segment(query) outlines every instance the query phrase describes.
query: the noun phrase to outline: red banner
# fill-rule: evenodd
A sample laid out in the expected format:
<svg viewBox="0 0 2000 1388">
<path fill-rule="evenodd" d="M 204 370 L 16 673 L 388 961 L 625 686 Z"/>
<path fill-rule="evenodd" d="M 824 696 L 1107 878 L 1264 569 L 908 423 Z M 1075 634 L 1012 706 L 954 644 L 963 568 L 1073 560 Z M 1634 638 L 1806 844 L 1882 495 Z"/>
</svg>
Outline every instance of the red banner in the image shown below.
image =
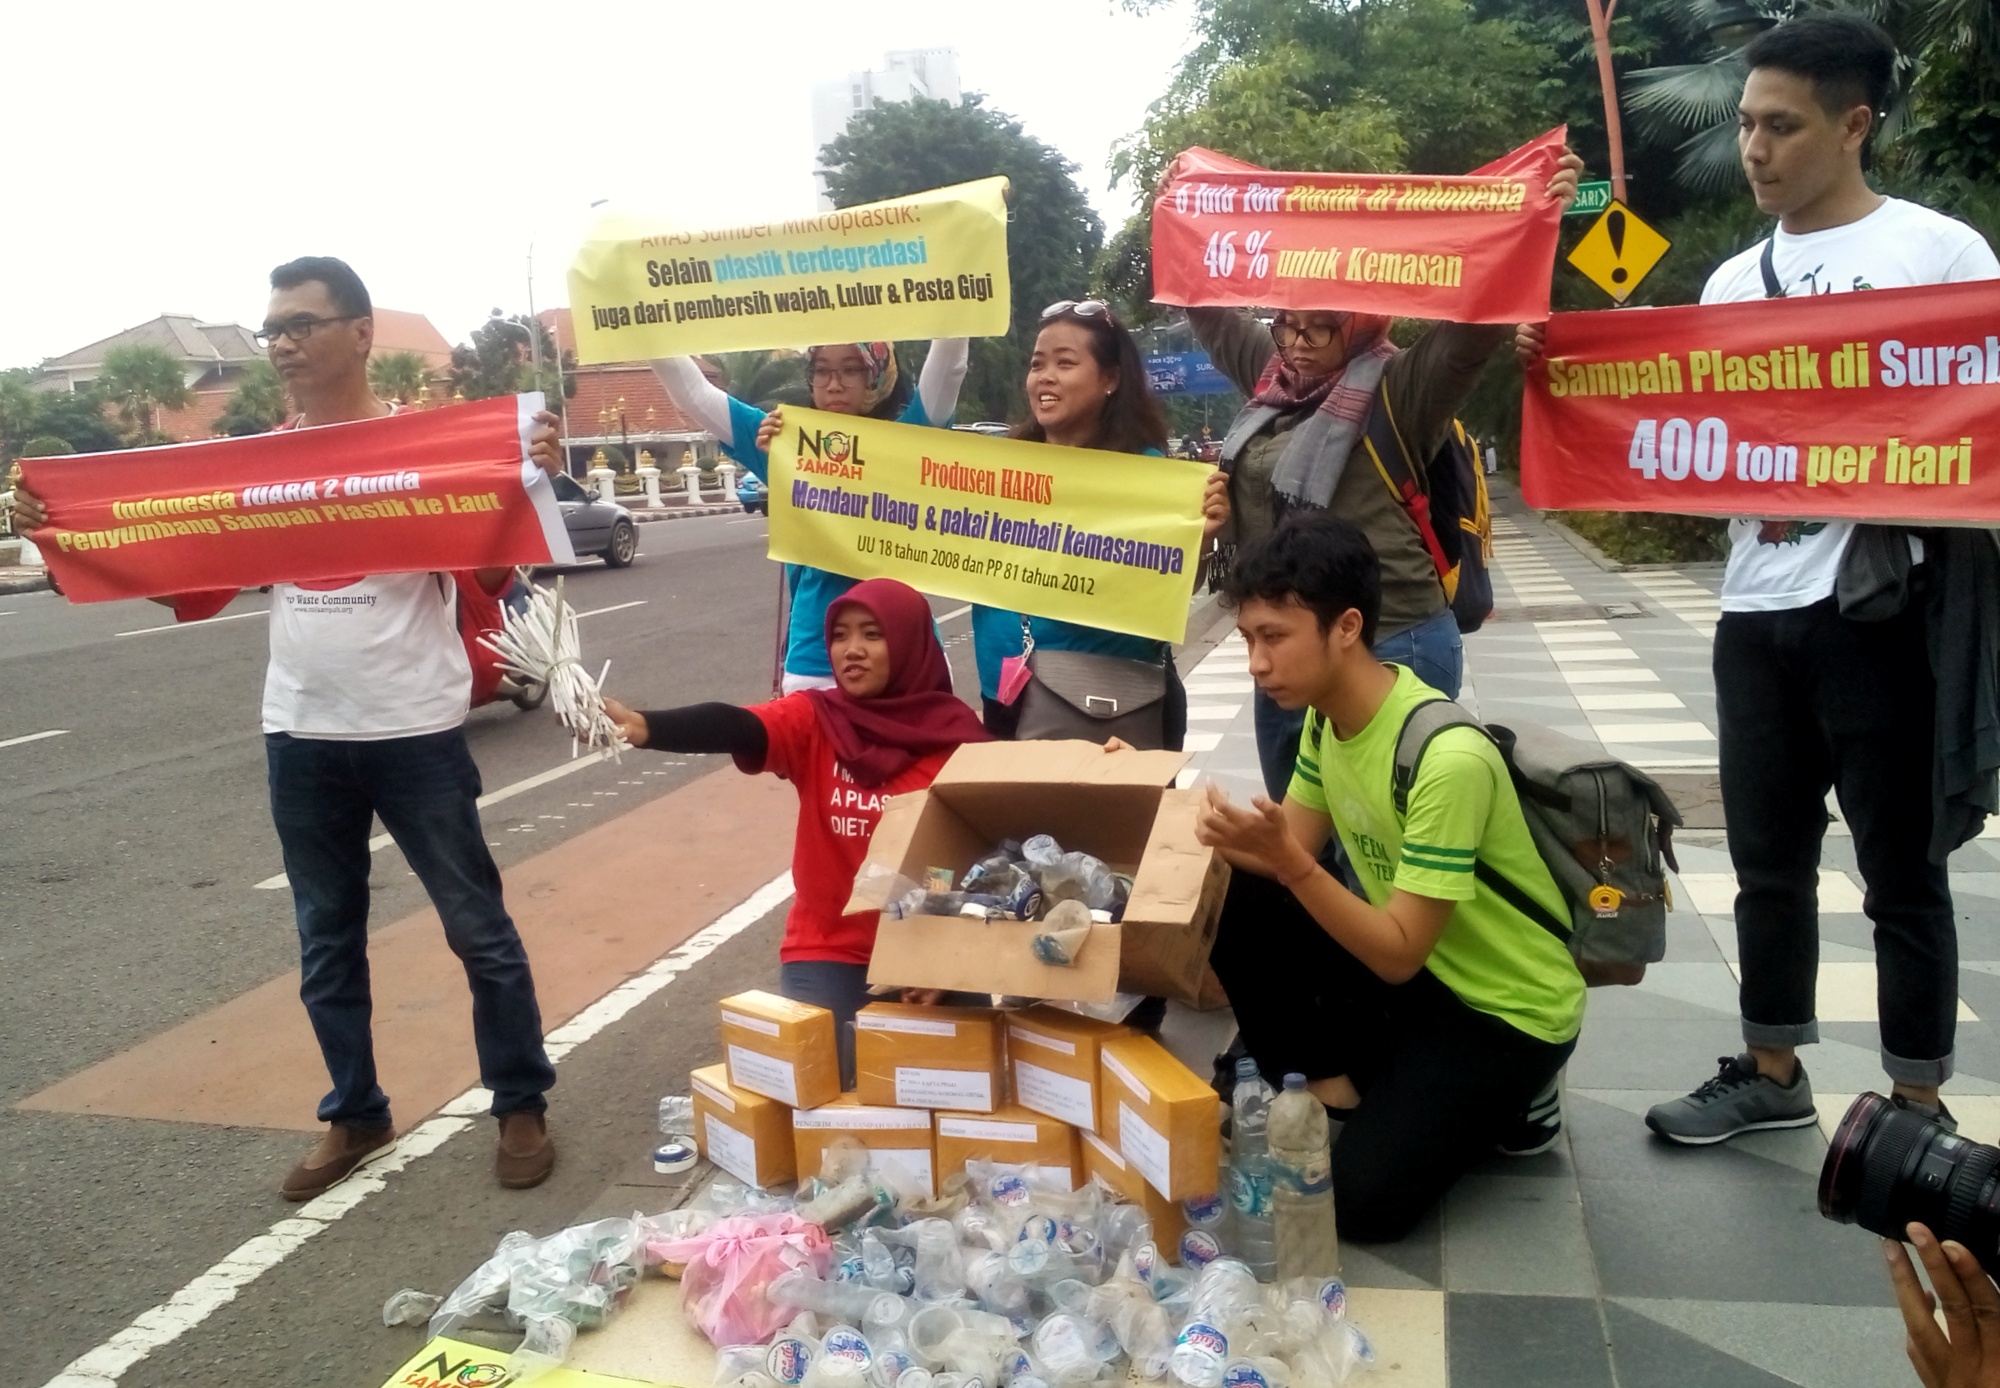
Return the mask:
<svg viewBox="0 0 2000 1388">
<path fill-rule="evenodd" d="M 2000 279 L 1977 282 L 1693 307 L 1629 309 L 1558 315 L 1547 325 L 1547 361 L 1529 374 L 1524 399 L 1522 478 L 1523 500 L 1539 508 L 2000 526 L 2000 442 Z"/>
<path fill-rule="evenodd" d="M 23 485 L 48 505 L 50 523 L 32 536 L 67 596 L 85 602 L 348 577 L 366 573 L 444 571 L 528 563 L 571 562 L 574 558 L 549 479 L 527 456 L 527 439 L 543 397 L 535 393 L 317 428 L 103 454 L 21 460 Z"/>
<path fill-rule="evenodd" d="M 1561 209 L 1543 195 L 1564 148 L 1566 128 L 1558 128 L 1469 175 L 1452 177 L 1274 172 L 1199 147 L 1182 152 L 1169 170 L 1169 183 L 1154 204 L 1152 254 L 1156 302 L 1177 305 L 1259 306 L 1299 310 L 1343 310 L 1464 322 L 1538 321 L 1546 318 Z"/>
</svg>

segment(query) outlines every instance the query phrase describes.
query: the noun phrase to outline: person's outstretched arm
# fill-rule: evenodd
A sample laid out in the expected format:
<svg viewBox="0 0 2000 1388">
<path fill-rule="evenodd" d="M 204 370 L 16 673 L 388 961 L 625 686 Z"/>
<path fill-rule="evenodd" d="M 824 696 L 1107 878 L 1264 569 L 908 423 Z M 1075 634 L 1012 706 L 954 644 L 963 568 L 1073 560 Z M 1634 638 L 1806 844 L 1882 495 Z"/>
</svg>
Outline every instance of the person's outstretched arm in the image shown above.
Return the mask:
<svg viewBox="0 0 2000 1388">
<path fill-rule="evenodd" d="M 761 769 L 768 753 L 769 741 L 765 723 L 749 710 L 729 703 L 712 702 L 659 711 L 635 711 L 612 699 L 605 699 L 605 711 L 632 747 L 669 752 L 732 755 L 746 772 Z"/>
<path fill-rule="evenodd" d="M 701 428 L 725 442 L 732 441 L 733 431 L 730 410 L 731 397 L 707 379 L 692 358 L 683 356 L 653 360 L 650 365 L 675 405 Z"/>
<path fill-rule="evenodd" d="M 918 394 L 927 420 L 934 426 L 945 427 L 949 425 L 955 412 L 969 363 L 969 338 L 934 339 L 918 377 Z"/>
</svg>

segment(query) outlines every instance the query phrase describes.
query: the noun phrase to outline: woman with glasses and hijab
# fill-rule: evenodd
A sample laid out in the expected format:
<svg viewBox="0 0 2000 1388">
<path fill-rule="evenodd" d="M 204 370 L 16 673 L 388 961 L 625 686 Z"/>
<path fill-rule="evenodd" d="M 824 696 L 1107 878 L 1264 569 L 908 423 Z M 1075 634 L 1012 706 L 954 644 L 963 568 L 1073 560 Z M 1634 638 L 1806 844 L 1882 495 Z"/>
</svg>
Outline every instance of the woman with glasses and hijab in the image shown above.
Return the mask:
<svg viewBox="0 0 2000 1388">
<path fill-rule="evenodd" d="M 1088 299 L 1055 303 L 1042 313 L 1026 376 L 1027 417 L 1010 432 L 1013 438 L 1073 447 L 1165 457 L 1167 438 L 1165 418 L 1151 388 L 1137 344 L 1104 301 Z M 986 726 L 998 737 L 1012 739 L 1019 732 L 1020 709 L 1000 698 L 1004 663 L 1029 650 L 1080 652 L 1162 667 L 1166 683 L 1161 746 L 1179 751 L 1186 731 L 1186 696 L 1167 642 L 994 608 L 974 606 L 972 621 Z M 1225 478 L 1217 472 L 1204 499 L 1205 544 L 1225 523 L 1228 503 Z"/>
<path fill-rule="evenodd" d="M 914 391 L 900 373 L 892 344 L 886 342 L 842 343 L 813 347 L 807 351 L 813 407 L 823 411 L 940 428 L 949 426 L 968 366 L 968 339 L 934 339 Z M 724 450 L 768 485 L 768 447 L 782 427 L 782 410 L 764 411 L 725 392 L 706 377 L 692 357 L 657 359 L 651 365 L 677 408 L 722 442 Z M 823 636 L 824 617 L 831 602 L 854 585 L 854 578 L 803 565 L 785 565 L 791 608 L 783 665 L 782 690 L 786 693 L 833 686 L 834 679 Z"/>
</svg>

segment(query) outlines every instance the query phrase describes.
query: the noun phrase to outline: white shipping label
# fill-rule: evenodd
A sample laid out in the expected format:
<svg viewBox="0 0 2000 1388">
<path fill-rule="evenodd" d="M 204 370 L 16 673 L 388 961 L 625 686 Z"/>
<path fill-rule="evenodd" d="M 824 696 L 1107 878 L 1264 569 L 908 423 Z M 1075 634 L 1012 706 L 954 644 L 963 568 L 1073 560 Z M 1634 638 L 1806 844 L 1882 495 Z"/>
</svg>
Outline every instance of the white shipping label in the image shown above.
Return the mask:
<svg viewBox="0 0 2000 1388">
<path fill-rule="evenodd" d="M 930 1114 L 922 1111 L 874 1106 L 829 1105 L 818 1109 L 796 1111 L 793 1116 L 793 1128 L 833 1130 L 929 1130 L 932 1122 Z"/>
<path fill-rule="evenodd" d="M 870 1149 L 868 1167 L 871 1174 L 878 1174 L 887 1166 L 896 1166 L 918 1181 L 929 1194 L 936 1195 L 936 1186 L 933 1171 L 933 1152 L 928 1148 L 915 1149 Z"/>
<path fill-rule="evenodd" d="M 1095 1111 L 1092 1086 L 1087 1082 L 1017 1059 L 1014 1063 L 1015 1098 L 1021 1105 L 1056 1118 L 1089 1132 L 1095 1128 Z"/>
<path fill-rule="evenodd" d="M 734 1113 L 736 1106 L 734 1099 L 727 1094 L 702 1080 L 690 1077 L 692 1088 L 712 1103 L 725 1110 Z"/>
<path fill-rule="evenodd" d="M 1171 1186 L 1170 1168 L 1171 1150 L 1167 1139 L 1127 1105 L 1120 1102 L 1118 1130 L 1120 1147 L 1124 1155 L 1141 1173 L 1162 1197 L 1167 1197 Z"/>
<path fill-rule="evenodd" d="M 777 1022 L 721 1008 L 720 1013 L 721 1020 L 725 1023 L 773 1037 L 780 1035 L 780 1028 Z"/>
<path fill-rule="evenodd" d="M 939 1136 L 980 1141 L 1032 1144 L 1038 1142 L 1038 1130 L 1036 1125 L 992 1120 L 941 1117 L 938 1121 Z"/>
<path fill-rule="evenodd" d="M 1042 1047 L 1072 1056 L 1076 1055 L 1076 1046 L 1071 1042 L 1062 1038 L 1035 1032 L 1018 1025 L 1010 1025 L 1009 1034 L 1012 1039 L 1023 1043 Z"/>
<path fill-rule="evenodd" d="M 755 1144 L 749 1136 L 721 1122 L 715 1114 L 706 1114 L 705 1134 L 708 1160 L 749 1186 L 758 1187 Z"/>
<path fill-rule="evenodd" d="M 728 1073 L 732 1086 L 768 1096 L 795 1107 L 799 1104 L 795 1068 L 791 1063 L 740 1046 L 732 1045 L 727 1048 Z"/>
<path fill-rule="evenodd" d="M 873 1015 L 862 1011 L 855 1016 L 856 1029 L 862 1030 L 949 1037 L 957 1036 L 957 1025 L 952 1022 L 894 1016 Z"/>
<path fill-rule="evenodd" d="M 1109 1070 L 1135 1094 L 1144 1101 L 1150 1102 L 1152 1096 L 1149 1088 L 1126 1066 L 1107 1051 L 1102 1056 L 1103 1065 Z"/>
<path fill-rule="evenodd" d="M 896 1102 L 898 1106 L 950 1109 L 989 1109 L 993 1108 L 992 1077 L 989 1072 L 910 1067 L 897 1067 L 895 1074 Z"/>
</svg>

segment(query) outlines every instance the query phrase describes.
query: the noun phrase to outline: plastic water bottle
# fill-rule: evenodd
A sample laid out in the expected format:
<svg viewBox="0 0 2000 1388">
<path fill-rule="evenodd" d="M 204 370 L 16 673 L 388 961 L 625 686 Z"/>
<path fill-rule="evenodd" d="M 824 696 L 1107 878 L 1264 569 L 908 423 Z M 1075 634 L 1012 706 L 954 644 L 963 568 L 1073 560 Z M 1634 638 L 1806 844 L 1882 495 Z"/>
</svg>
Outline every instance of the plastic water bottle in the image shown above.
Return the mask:
<svg viewBox="0 0 2000 1388">
<path fill-rule="evenodd" d="M 1340 1270 L 1331 1175 L 1330 1126 L 1323 1104 L 1307 1090 L 1304 1076 L 1294 1073 L 1284 1076 L 1284 1089 L 1270 1106 L 1267 1133 L 1275 1239 L 1276 1273 L 1279 1278 L 1332 1276 Z"/>
<path fill-rule="evenodd" d="M 1261 1075 L 1253 1058 L 1243 1055 L 1236 1063 L 1229 1176 L 1229 1192 L 1234 1224 L 1233 1254 L 1250 1267 L 1259 1282 L 1270 1283 L 1277 1275 L 1277 1264 L 1268 1137 L 1273 1090 Z"/>
</svg>

